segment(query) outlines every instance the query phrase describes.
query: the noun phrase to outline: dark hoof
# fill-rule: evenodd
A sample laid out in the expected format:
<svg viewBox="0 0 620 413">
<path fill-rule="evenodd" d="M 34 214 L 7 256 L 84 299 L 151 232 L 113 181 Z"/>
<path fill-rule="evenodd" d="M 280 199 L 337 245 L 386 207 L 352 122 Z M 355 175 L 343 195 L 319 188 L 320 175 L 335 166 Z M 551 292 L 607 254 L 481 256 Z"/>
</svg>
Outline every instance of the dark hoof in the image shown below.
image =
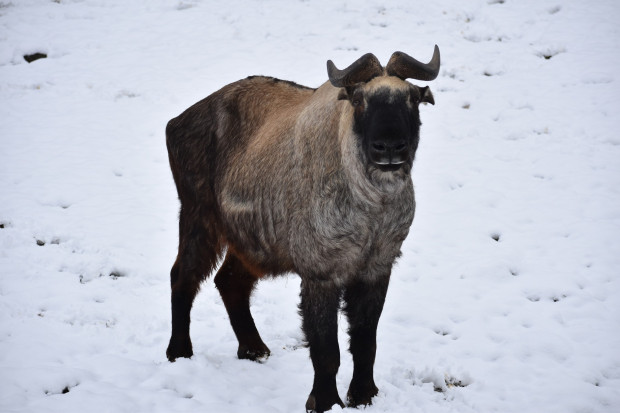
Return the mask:
<svg viewBox="0 0 620 413">
<path fill-rule="evenodd" d="M 237 355 L 239 359 L 245 359 L 253 361 L 262 362 L 266 360 L 270 355 L 270 351 L 268 347 L 262 343 L 259 346 L 252 347 L 245 345 L 240 345 L 238 349 Z"/>
<path fill-rule="evenodd" d="M 372 398 L 378 394 L 378 389 L 373 381 L 365 385 L 356 385 L 352 383 L 347 394 L 347 403 L 349 407 L 357 407 L 363 405 L 372 405 Z"/>
<path fill-rule="evenodd" d="M 341 400 L 337 393 L 334 395 L 329 396 L 331 397 L 317 398 L 314 394 L 310 394 L 307 400 L 306 405 L 306 413 L 320 413 L 331 410 L 333 405 L 337 404 L 343 408 L 345 407 L 344 403 Z"/>
<path fill-rule="evenodd" d="M 170 362 L 174 362 L 176 359 L 181 357 L 186 358 L 190 358 L 193 356 L 193 352 L 191 340 L 189 338 L 179 339 L 175 339 L 171 338 L 169 345 L 166 352 L 167 357 Z"/>
</svg>

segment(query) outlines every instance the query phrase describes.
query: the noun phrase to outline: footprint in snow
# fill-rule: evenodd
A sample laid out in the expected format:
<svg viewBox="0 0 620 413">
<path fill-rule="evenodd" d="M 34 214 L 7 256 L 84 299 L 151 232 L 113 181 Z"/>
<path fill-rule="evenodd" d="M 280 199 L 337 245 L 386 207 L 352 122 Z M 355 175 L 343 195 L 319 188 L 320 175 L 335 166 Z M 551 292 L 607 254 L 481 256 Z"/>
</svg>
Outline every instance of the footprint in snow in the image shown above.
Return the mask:
<svg viewBox="0 0 620 413">
<path fill-rule="evenodd" d="M 545 60 L 549 60 L 554 57 L 558 55 L 566 52 L 565 48 L 561 46 L 550 46 L 537 52 L 536 55 L 545 59 Z"/>
</svg>

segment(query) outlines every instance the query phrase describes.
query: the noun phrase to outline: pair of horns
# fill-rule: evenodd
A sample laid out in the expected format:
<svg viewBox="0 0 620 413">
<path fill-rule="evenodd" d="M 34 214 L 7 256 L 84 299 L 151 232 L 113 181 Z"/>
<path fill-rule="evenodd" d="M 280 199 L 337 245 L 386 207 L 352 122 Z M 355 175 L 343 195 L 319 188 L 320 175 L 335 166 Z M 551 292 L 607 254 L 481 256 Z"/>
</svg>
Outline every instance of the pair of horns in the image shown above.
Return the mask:
<svg viewBox="0 0 620 413">
<path fill-rule="evenodd" d="M 429 62 L 425 64 L 402 52 L 397 52 L 393 53 L 385 69 L 385 73 L 390 76 L 395 76 L 403 80 L 408 78 L 427 81 L 435 79 L 439 73 L 440 63 L 440 55 L 438 46 L 435 45 L 433 56 Z M 373 78 L 383 74 L 384 70 L 379 61 L 373 54 L 369 53 L 364 55 L 354 62 L 348 67 L 342 70 L 337 69 L 331 60 L 327 60 L 327 67 L 329 79 L 332 85 L 336 87 L 344 87 L 351 86 L 358 83 L 367 82 Z"/>
</svg>

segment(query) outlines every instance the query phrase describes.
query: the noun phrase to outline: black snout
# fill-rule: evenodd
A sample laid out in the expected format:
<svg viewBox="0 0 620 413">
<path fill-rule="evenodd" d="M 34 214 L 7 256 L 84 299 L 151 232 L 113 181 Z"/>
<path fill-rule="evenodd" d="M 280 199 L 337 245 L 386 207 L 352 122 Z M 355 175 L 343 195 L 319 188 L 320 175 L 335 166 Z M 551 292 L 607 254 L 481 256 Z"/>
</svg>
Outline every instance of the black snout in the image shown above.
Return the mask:
<svg viewBox="0 0 620 413">
<path fill-rule="evenodd" d="M 404 163 L 407 159 L 407 143 L 403 140 L 375 140 L 370 145 L 369 155 L 372 162 L 378 165 L 399 165 Z"/>
</svg>

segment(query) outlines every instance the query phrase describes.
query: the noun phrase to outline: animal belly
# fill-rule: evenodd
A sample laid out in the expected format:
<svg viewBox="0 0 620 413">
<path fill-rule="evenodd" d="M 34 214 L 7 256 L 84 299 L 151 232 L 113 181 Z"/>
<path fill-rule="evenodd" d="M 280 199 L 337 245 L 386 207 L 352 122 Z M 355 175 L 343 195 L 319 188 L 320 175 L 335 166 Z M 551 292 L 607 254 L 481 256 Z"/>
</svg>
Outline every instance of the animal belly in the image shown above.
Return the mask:
<svg viewBox="0 0 620 413">
<path fill-rule="evenodd" d="M 278 224 L 273 212 L 260 202 L 229 198 L 222 205 L 223 216 L 226 230 L 227 243 L 245 263 L 259 269 L 266 274 L 277 274 L 291 270 L 290 261 L 285 253 L 287 250 L 285 237 L 278 233 Z"/>
</svg>

